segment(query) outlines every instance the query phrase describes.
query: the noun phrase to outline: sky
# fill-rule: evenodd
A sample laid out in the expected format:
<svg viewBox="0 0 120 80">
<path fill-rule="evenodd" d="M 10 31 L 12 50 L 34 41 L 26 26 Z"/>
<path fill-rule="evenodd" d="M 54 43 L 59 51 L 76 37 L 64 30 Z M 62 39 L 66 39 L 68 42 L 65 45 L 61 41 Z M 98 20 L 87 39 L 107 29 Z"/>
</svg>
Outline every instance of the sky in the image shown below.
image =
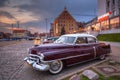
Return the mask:
<svg viewBox="0 0 120 80">
<path fill-rule="evenodd" d="M 97 16 L 97 0 L 0 0 L 0 32 L 12 32 L 12 23 L 13 25 L 13 29 L 18 29 L 18 27 L 17 23 L 19 23 L 19 29 L 25 29 L 31 31 L 32 33 L 36 32 L 41 33 L 46 32 L 49 32 L 50 27 L 50 23 L 54 22 L 55 18 L 59 16 L 59 15 L 64 9 L 65 6 L 70 13 L 75 19 L 76 21 L 81 22 L 86 22 L 92 19 Z M 47 31 L 46 30 L 46 23 L 47 25 Z"/>
</svg>

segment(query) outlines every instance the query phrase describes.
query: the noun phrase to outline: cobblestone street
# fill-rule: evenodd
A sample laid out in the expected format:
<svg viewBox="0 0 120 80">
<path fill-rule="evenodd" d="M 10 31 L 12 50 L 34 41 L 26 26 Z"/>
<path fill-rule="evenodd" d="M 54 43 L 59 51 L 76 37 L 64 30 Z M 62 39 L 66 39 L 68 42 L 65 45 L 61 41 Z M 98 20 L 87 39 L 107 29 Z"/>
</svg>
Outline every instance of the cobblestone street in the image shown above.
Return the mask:
<svg viewBox="0 0 120 80">
<path fill-rule="evenodd" d="M 0 80 L 9 80 L 13 77 L 11 76 L 14 76 L 16 72 L 20 70 L 24 63 L 24 61 L 23 60 L 26 55 L 27 48 L 28 48 L 33 45 L 31 41 L 19 41 L 15 42 L 13 44 L 13 42 L 10 44 L 2 42 L 0 44 L 2 45 L 3 44 L 7 46 L 0 47 Z"/>
<path fill-rule="evenodd" d="M 90 0 L 92 1 L 86 0 L 0 0 L 0 80 L 79 80 L 120 80 L 120 0 Z M 85 70 L 85 74 L 83 74 L 84 72 Z M 86 75 L 87 73 L 88 77 Z"/>
<path fill-rule="evenodd" d="M 0 66 L 1 64 L 0 69 L 0 80 L 55 80 L 60 77 L 65 76 L 63 75 L 68 74 L 79 70 L 87 66 L 91 65 L 95 63 L 100 62 L 99 60 L 95 60 L 81 64 L 79 64 L 74 66 L 68 67 L 70 68 L 65 68 L 61 73 L 56 75 L 52 75 L 47 72 L 41 72 L 33 69 L 22 60 L 27 56 L 27 48 L 31 47 L 33 44 L 33 42 L 31 41 L 20 41 L 19 43 L 19 40 L 16 44 L 16 42 L 8 45 L 6 45 L 2 47 L 0 47 Z M 120 54 L 120 47 L 118 46 L 112 46 L 112 51 L 113 51 L 110 57 L 114 56 L 115 54 L 115 56 L 119 54 Z"/>
</svg>

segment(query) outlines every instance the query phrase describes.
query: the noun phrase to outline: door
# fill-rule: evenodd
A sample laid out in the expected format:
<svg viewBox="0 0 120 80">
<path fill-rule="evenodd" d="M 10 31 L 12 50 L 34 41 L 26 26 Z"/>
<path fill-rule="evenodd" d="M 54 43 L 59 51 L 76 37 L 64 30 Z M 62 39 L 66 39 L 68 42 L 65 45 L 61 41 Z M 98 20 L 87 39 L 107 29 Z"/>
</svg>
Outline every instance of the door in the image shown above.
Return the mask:
<svg viewBox="0 0 120 80">
<path fill-rule="evenodd" d="M 74 48 L 74 53 L 75 51 L 74 56 L 74 57 L 67 60 L 67 63 L 70 64 L 79 63 L 80 62 L 87 61 L 94 58 L 94 50 L 93 46 L 89 45 L 86 37 L 78 37 L 76 40 Z"/>
</svg>

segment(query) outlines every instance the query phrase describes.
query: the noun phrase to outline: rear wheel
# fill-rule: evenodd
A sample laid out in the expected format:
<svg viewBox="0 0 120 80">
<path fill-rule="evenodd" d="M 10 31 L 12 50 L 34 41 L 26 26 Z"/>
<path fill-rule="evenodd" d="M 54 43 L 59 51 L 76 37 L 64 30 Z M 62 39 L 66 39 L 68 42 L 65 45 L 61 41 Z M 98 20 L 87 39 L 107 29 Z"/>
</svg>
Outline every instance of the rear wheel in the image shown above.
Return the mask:
<svg viewBox="0 0 120 80">
<path fill-rule="evenodd" d="M 56 74 L 62 71 L 63 67 L 63 62 L 59 60 L 55 61 L 54 61 L 50 63 L 50 67 L 49 72 L 52 74 Z"/>
</svg>

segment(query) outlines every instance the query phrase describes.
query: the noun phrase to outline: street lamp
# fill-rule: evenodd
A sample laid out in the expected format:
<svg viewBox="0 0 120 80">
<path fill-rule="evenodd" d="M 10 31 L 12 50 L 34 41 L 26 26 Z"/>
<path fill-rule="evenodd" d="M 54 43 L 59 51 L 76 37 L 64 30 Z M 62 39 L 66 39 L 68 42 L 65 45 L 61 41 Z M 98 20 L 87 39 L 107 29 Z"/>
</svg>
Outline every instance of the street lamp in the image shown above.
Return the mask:
<svg viewBox="0 0 120 80">
<path fill-rule="evenodd" d="M 47 27 L 48 19 L 52 19 L 54 17 L 49 17 L 51 18 L 45 18 L 46 30 L 46 38 L 48 36 L 47 33 Z"/>
<path fill-rule="evenodd" d="M 18 29 L 19 31 L 19 21 L 17 21 Z"/>
<path fill-rule="evenodd" d="M 47 36 L 47 18 L 45 19 L 46 23 L 46 38 Z"/>
</svg>

